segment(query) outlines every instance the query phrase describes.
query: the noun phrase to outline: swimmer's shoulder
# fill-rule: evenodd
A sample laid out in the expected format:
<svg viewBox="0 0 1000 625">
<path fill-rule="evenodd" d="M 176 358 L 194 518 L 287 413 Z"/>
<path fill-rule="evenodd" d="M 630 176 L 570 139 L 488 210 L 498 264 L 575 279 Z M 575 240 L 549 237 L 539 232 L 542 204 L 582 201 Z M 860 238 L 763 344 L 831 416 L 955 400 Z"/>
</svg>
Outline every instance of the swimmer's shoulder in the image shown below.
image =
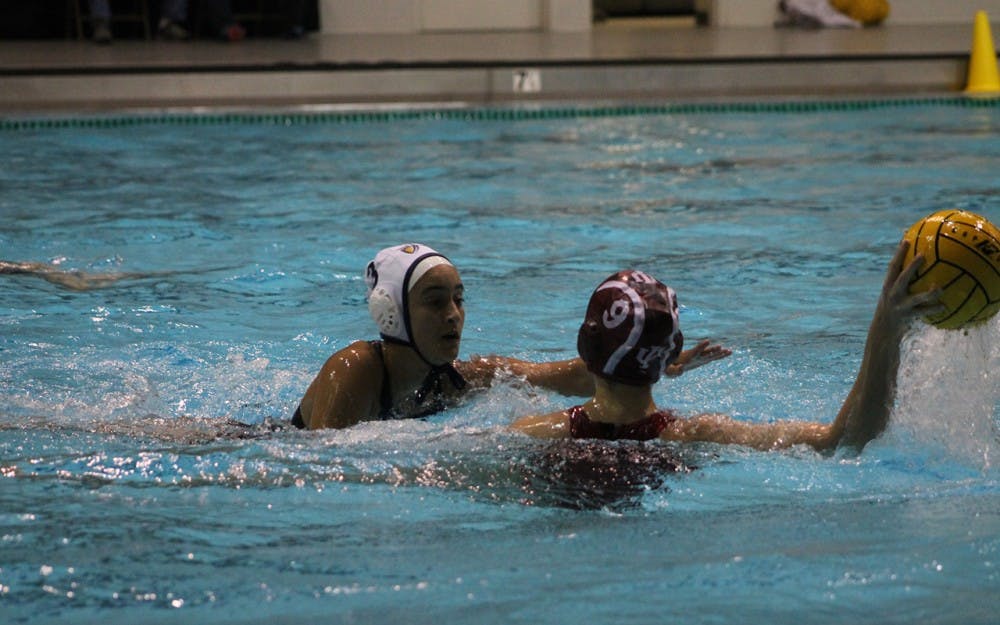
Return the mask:
<svg viewBox="0 0 1000 625">
<path fill-rule="evenodd" d="M 331 355 L 323 365 L 318 378 L 328 378 L 331 374 L 347 379 L 359 378 L 369 383 L 376 381 L 372 375 L 376 375 L 380 380 L 383 370 L 383 359 L 378 341 L 357 340 Z"/>
<path fill-rule="evenodd" d="M 377 342 L 358 340 L 331 355 L 324 364 L 308 388 L 299 407 L 304 423 L 315 428 L 314 421 L 318 418 L 324 423 L 330 421 L 327 417 L 333 414 L 353 414 L 352 422 L 369 418 L 378 405 L 377 399 L 384 381 L 384 369 Z"/>
</svg>

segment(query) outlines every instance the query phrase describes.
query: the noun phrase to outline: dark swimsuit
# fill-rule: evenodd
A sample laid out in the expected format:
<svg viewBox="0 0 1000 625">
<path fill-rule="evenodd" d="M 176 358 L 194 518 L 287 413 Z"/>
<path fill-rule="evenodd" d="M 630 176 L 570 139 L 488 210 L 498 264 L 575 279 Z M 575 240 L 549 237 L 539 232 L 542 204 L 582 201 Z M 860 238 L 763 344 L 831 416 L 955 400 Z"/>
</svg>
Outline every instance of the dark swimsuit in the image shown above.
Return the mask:
<svg viewBox="0 0 1000 625">
<path fill-rule="evenodd" d="M 449 406 L 443 397 L 444 389 L 444 379 L 447 378 L 458 391 L 466 387 L 466 381 L 456 369 L 450 364 L 433 367 L 414 396 L 415 407 L 421 407 L 428 398 L 432 398 L 430 402 L 415 414 L 409 415 L 400 415 L 393 409 L 389 375 L 383 353 L 383 345 L 381 341 L 369 341 L 369 345 L 375 350 L 382 364 L 383 372 L 383 382 L 380 392 L 379 402 L 380 408 L 377 420 L 421 418 L 440 412 Z M 305 429 L 306 425 L 302 416 L 300 405 L 296 410 L 291 420 L 291 424 L 300 429 Z"/>
<path fill-rule="evenodd" d="M 615 424 L 590 420 L 582 405 L 569 409 L 570 427 L 571 438 L 581 439 L 630 440 L 645 441 L 658 438 L 660 433 L 672 422 L 678 419 L 671 411 L 658 411 L 640 420 L 626 424 Z"/>
</svg>

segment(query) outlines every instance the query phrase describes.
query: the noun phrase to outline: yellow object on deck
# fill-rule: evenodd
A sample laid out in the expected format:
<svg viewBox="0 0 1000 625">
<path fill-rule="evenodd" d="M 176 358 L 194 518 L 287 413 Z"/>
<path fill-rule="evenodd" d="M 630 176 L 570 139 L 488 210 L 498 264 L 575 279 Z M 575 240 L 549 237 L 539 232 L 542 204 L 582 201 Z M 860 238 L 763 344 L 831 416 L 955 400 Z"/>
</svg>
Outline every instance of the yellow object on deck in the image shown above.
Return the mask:
<svg viewBox="0 0 1000 625">
<path fill-rule="evenodd" d="M 985 11 L 978 11 L 975 16 L 971 56 L 970 57 L 967 82 L 965 93 L 972 95 L 1000 95 L 1000 74 L 998 70 L 997 58 L 988 17 Z"/>
</svg>

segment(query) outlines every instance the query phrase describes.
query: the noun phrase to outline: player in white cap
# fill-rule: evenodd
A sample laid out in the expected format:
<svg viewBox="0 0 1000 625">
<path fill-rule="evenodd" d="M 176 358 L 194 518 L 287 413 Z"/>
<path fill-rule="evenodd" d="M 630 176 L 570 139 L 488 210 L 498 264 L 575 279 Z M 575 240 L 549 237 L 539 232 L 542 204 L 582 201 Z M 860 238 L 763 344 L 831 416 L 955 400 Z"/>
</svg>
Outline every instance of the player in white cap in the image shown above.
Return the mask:
<svg viewBox="0 0 1000 625">
<path fill-rule="evenodd" d="M 506 370 L 532 384 L 568 395 L 585 396 L 594 391 L 593 380 L 580 358 L 553 362 L 535 363 L 499 356 L 479 357 L 465 361 L 457 361 L 465 318 L 464 289 L 456 267 L 444 256 L 427 245 L 412 243 L 382 249 L 367 266 L 368 308 L 380 331 L 381 341 L 357 341 L 331 356 L 308 388 L 293 418 L 293 423 L 300 428 L 348 427 L 361 421 L 425 416 L 446 408 L 468 388 L 487 386 L 499 369 Z M 669 372 L 674 374 L 728 355 L 730 351 L 706 341 L 681 354 Z"/>
</svg>

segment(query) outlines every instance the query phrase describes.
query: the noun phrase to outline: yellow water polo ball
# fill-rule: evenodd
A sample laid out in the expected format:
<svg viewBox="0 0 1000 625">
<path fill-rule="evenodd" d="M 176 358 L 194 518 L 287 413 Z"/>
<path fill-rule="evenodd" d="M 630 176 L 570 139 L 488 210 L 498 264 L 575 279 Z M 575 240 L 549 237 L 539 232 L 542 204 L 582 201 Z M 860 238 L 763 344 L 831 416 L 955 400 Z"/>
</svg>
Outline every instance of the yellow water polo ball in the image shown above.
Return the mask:
<svg viewBox="0 0 1000 625">
<path fill-rule="evenodd" d="M 917 254 L 923 255 L 924 262 L 909 287 L 911 293 L 925 292 L 934 288 L 942 289 L 941 302 L 946 310 L 939 314 L 927 317 L 927 321 L 939 328 L 956 329 L 986 321 L 1000 310 L 1000 230 L 982 216 L 963 210 L 949 209 L 936 212 L 913 224 L 903 237 L 910 243 L 906 261 L 910 261 Z"/>
<path fill-rule="evenodd" d="M 890 6 L 887 0 L 830 0 L 830 4 L 839 12 L 868 26 L 875 25 L 882 22 L 888 17 L 890 10 Z"/>
</svg>

